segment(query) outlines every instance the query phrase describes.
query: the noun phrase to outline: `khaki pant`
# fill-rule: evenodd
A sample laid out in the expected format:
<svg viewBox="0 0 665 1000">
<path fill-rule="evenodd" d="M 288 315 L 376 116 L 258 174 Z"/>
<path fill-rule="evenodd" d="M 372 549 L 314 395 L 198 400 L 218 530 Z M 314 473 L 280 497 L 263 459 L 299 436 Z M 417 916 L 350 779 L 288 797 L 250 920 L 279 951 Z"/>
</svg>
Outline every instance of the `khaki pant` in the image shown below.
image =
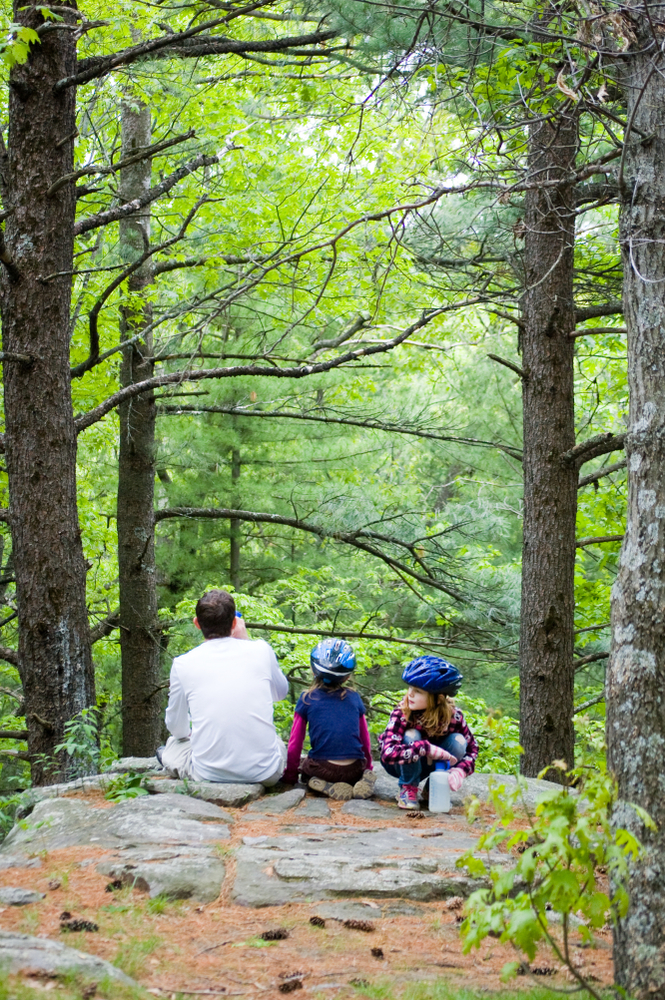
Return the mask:
<svg viewBox="0 0 665 1000">
<path fill-rule="evenodd" d="M 190 737 L 178 738 L 170 736 L 162 752 L 162 762 L 165 769 L 174 777 L 182 779 L 199 780 L 192 770 L 192 750 Z M 276 784 L 280 779 L 285 767 L 287 754 L 286 747 L 282 740 L 278 738 L 281 757 L 280 765 L 276 773 L 267 778 L 262 780 L 261 784 L 268 786 Z"/>
</svg>

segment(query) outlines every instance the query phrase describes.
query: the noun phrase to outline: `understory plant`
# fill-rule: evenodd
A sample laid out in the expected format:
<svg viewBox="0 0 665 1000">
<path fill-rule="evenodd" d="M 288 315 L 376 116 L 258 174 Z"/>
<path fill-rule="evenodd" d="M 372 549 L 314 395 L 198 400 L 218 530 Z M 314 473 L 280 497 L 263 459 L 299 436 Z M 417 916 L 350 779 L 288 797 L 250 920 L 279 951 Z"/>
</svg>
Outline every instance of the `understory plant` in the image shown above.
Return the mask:
<svg viewBox="0 0 665 1000">
<path fill-rule="evenodd" d="M 546 944 L 571 974 L 579 987 L 598 1000 L 602 997 L 576 965 L 571 954 L 571 932 L 576 931 L 584 942 L 593 942 L 593 932 L 625 915 L 629 901 L 626 889 L 628 863 L 637 859 L 643 847 L 629 830 L 611 827 L 610 816 L 616 793 L 615 781 L 598 759 L 591 765 L 585 763 L 569 772 L 567 778 L 575 787 L 561 785 L 539 796 L 534 809 L 527 807 L 525 780 L 518 778 L 517 787 L 509 791 L 504 784 L 490 781 L 490 799 L 498 817 L 490 829 L 480 837 L 475 848 L 457 861 L 473 875 L 489 880 L 491 886 L 477 890 L 468 899 L 461 929 L 464 954 L 477 947 L 489 936 L 514 946 L 516 960 L 504 965 L 503 976 L 507 980 L 521 971 L 528 971 L 539 945 Z M 513 865 L 493 865 L 488 855 L 502 847 L 515 857 Z M 648 828 L 653 829 L 653 821 L 639 806 L 632 806 Z M 472 819 L 479 805 L 475 799 L 468 813 Z"/>
</svg>

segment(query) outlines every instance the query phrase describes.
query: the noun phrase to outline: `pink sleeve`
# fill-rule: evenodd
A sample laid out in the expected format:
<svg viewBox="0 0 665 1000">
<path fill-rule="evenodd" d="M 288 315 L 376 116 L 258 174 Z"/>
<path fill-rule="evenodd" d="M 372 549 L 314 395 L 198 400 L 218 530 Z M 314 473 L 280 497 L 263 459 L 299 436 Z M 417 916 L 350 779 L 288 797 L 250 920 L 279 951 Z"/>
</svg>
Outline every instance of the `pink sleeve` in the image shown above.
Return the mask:
<svg viewBox="0 0 665 1000">
<path fill-rule="evenodd" d="M 365 764 L 366 770 L 373 770 L 372 756 L 370 736 L 365 715 L 361 715 L 359 721 L 359 733 L 365 754 Z"/>
<path fill-rule="evenodd" d="M 297 782 L 298 769 L 306 732 L 306 720 L 296 712 L 294 717 L 287 750 L 287 759 L 286 768 L 282 777 L 285 782 Z"/>
</svg>

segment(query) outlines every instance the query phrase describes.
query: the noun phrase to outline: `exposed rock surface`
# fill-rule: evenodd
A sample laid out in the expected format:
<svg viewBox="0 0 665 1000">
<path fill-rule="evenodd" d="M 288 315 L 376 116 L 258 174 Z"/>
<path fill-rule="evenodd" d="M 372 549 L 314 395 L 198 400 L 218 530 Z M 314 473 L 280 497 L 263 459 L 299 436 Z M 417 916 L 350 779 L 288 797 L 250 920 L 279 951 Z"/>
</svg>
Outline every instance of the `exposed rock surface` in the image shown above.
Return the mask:
<svg viewBox="0 0 665 1000">
<path fill-rule="evenodd" d="M 84 953 L 55 941 L 12 932 L 0 932 L 0 967 L 10 973 L 41 973 L 49 975 L 76 973 L 87 978 L 99 980 L 113 979 L 134 987 L 138 985 L 120 970 L 108 962 L 89 954 Z"/>
<path fill-rule="evenodd" d="M 45 894 L 37 891 L 14 887 L 0 887 L 0 904 L 15 906 L 21 906 L 37 902 L 44 898 Z"/>
<path fill-rule="evenodd" d="M 512 792 L 516 786 L 516 778 L 511 775 L 496 775 L 481 773 L 475 773 L 464 780 L 462 787 L 458 792 L 451 791 L 451 807 L 461 807 L 468 798 L 475 796 L 482 801 L 488 800 L 490 796 L 490 781 L 496 786 L 504 785 L 507 791 Z M 398 780 L 387 774 L 379 764 L 375 762 L 375 770 L 377 777 L 374 793 L 374 798 L 379 800 L 395 802 L 398 792 Z M 554 783 L 537 779 L 521 779 L 527 783 L 524 794 L 524 802 L 530 809 L 534 806 L 539 795 L 545 792 L 555 790 L 560 787 Z"/>
<path fill-rule="evenodd" d="M 240 807 L 264 794 L 265 790 L 264 786 L 259 784 L 222 783 L 202 781 L 183 781 L 167 778 L 148 778 L 145 783 L 146 788 L 153 794 L 174 793 L 182 794 L 207 801 L 220 806 L 231 807 Z"/>
<path fill-rule="evenodd" d="M 295 788 L 276 794 L 264 796 L 260 801 L 252 802 L 248 807 L 248 812 L 260 812 L 267 815 L 280 815 L 293 808 L 301 802 L 305 796 L 306 792 L 305 788 Z"/>
<path fill-rule="evenodd" d="M 0 849 L 0 859 L 6 854 L 27 856 L 34 852 L 58 848 L 87 845 L 116 849 L 117 853 L 110 861 L 100 864 L 98 870 L 148 891 L 151 896 L 163 894 L 172 898 L 192 898 L 208 902 L 218 897 L 224 876 L 224 865 L 216 850 L 216 842 L 230 838 L 226 822 L 233 818 L 214 804 L 181 795 L 170 795 L 144 796 L 107 808 L 94 808 L 82 801 L 68 798 L 46 799 L 36 805 L 27 823 L 14 827 Z"/>
<path fill-rule="evenodd" d="M 125 757 L 117 760 L 112 763 L 109 768 L 109 772 L 114 774 L 131 772 L 138 774 L 147 774 L 152 772 L 159 773 L 164 773 L 162 766 L 156 757 L 143 758 L 141 757 Z"/>
<path fill-rule="evenodd" d="M 475 843 L 475 836 L 455 830 L 452 825 L 445 837 L 425 839 L 399 828 L 352 829 L 347 827 L 312 827 L 307 835 L 282 836 L 273 838 L 246 838 L 237 855 L 237 872 L 233 892 L 234 899 L 241 904 L 252 906 L 279 905 L 294 901 L 321 900 L 343 897 L 402 898 L 426 901 L 469 894 L 479 883 L 455 867 L 457 859 Z M 500 864 L 507 856 L 497 855 L 495 861 Z"/>
</svg>

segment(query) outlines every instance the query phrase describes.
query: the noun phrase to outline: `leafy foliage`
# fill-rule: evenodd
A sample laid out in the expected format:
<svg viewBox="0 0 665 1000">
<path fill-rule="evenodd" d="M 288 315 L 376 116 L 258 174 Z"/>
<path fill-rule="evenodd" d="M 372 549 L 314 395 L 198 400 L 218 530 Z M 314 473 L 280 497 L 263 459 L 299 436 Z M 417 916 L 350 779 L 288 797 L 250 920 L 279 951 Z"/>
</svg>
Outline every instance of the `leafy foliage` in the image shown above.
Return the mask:
<svg viewBox="0 0 665 1000">
<path fill-rule="evenodd" d="M 476 850 L 466 853 L 458 863 L 477 876 L 486 876 L 492 887 L 478 890 L 469 897 L 462 932 L 465 952 L 478 947 L 489 934 L 513 945 L 520 959 L 504 967 L 506 979 L 515 974 L 524 958 L 533 961 L 539 943 L 546 943 L 569 969 L 580 986 L 598 998 L 597 992 L 575 967 L 570 950 L 570 933 L 575 928 L 586 942 L 593 941 L 593 931 L 624 915 L 628 906 L 626 883 L 629 862 L 640 855 L 641 845 L 629 830 L 612 828 L 610 816 L 616 793 L 614 781 L 603 766 L 580 765 L 567 776 L 578 784 L 576 790 L 563 786 L 539 796 L 534 811 L 525 806 L 523 778 L 512 792 L 499 782 L 493 786 L 490 796 L 498 817 L 490 829 L 481 835 Z M 501 848 L 517 856 L 513 865 L 496 867 L 476 854 Z M 634 806 L 643 822 L 652 830 L 653 823 L 641 808 Z M 520 821 L 525 811 L 527 822 Z"/>
</svg>

